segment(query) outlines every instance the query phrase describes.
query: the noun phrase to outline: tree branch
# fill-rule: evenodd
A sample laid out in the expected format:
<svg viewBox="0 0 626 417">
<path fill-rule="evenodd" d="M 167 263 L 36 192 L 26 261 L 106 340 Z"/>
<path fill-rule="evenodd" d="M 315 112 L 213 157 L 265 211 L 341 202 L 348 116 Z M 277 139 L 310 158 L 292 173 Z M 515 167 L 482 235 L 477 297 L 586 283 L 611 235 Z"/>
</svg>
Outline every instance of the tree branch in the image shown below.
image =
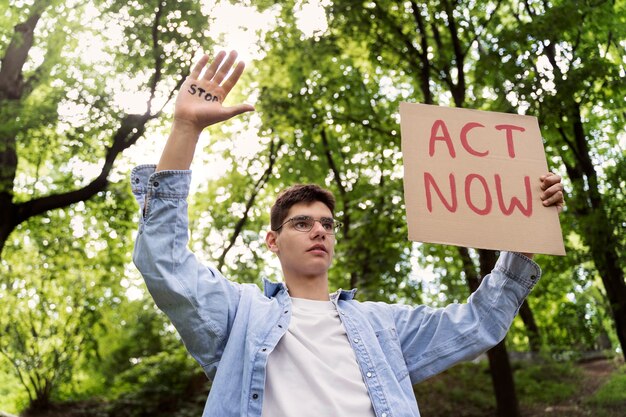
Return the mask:
<svg viewBox="0 0 626 417">
<path fill-rule="evenodd" d="M 34 30 L 42 14 L 49 2 L 42 0 L 38 0 L 33 5 L 29 16 L 25 21 L 16 25 L 8 47 L 1 61 L 0 76 L 0 100 L 6 99 L 19 100 L 22 96 L 24 83 L 23 82 L 23 67 L 27 59 L 34 40 Z"/>
<path fill-rule="evenodd" d="M 424 104 L 434 104 L 433 94 L 430 87 L 430 79 L 431 63 L 428 57 L 428 42 L 426 26 L 420 13 L 416 2 L 411 0 L 412 14 L 417 26 L 418 30 L 421 35 L 420 40 L 422 51 L 422 55 L 418 55 L 421 59 L 422 65 L 420 68 L 420 85 L 424 99 Z"/>
<path fill-rule="evenodd" d="M 259 193 L 267 183 L 270 178 L 276 161 L 277 153 L 284 142 L 280 138 L 276 144 L 273 140 L 270 144 L 269 159 L 267 168 L 256 182 L 252 188 L 252 192 L 246 203 L 243 216 L 240 218 L 236 224 L 228 244 L 219 257 L 217 263 L 217 269 L 221 270 L 225 262 L 225 258 L 234 245 L 237 238 L 240 234 L 249 217 L 252 208 Z"/>
</svg>

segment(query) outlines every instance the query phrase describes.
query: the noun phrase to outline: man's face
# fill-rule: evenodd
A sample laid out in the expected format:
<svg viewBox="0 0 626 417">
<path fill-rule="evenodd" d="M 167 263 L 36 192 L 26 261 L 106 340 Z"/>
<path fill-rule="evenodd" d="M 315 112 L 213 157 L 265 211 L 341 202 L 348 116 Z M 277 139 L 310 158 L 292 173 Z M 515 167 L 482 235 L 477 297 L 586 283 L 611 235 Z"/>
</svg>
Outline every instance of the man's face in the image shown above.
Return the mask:
<svg viewBox="0 0 626 417">
<path fill-rule="evenodd" d="M 285 277 L 304 278 L 311 278 L 326 276 L 334 255 L 335 236 L 327 231 L 320 222 L 316 221 L 309 233 L 296 230 L 293 222 L 286 222 L 279 232 L 270 230 L 266 238 L 266 242 L 270 250 L 278 255 Z M 298 203 L 291 207 L 285 220 L 291 219 L 298 216 L 308 216 L 315 219 L 332 218 L 332 214 L 329 208 L 322 202 L 315 202 L 311 203 Z"/>
</svg>

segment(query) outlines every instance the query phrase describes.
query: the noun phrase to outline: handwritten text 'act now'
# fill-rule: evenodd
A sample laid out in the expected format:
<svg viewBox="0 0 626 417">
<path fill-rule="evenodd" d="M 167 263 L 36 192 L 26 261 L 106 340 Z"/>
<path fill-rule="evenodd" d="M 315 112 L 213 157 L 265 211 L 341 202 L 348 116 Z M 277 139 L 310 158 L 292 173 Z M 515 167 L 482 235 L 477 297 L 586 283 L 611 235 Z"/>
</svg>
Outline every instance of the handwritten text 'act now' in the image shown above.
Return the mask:
<svg viewBox="0 0 626 417">
<path fill-rule="evenodd" d="M 476 173 L 471 173 L 465 176 L 463 191 L 465 202 L 470 210 L 479 215 L 484 216 L 490 214 L 494 205 L 490 185 L 485 177 Z M 523 181 L 525 189 L 525 198 L 526 202 L 525 207 L 519 198 L 513 196 L 507 205 L 503 194 L 502 177 L 498 174 L 494 174 L 494 183 L 498 206 L 501 212 L 507 216 L 511 215 L 516 208 L 526 217 L 532 216 L 533 210 L 530 177 L 524 176 Z M 444 195 L 437 181 L 430 172 L 424 172 L 424 180 L 427 208 L 429 212 L 433 212 L 432 191 L 436 193 L 444 207 L 451 213 L 455 213 L 458 207 L 457 184 L 454 172 L 448 175 L 450 195 L 449 199 Z M 435 153 L 435 146 L 438 141 L 445 143 L 451 158 L 456 158 L 456 151 L 449 130 L 443 120 L 437 120 L 432 124 L 429 142 L 429 156 L 433 157 Z M 489 155 L 489 150 L 478 150 L 471 145 L 468 135 L 471 130 L 486 127 L 478 122 L 468 122 L 462 127 L 459 137 L 462 148 L 470 155 L 481 158 Z M 508 155 L 511 159 L 515 159 L 514 131 L 522 132 L 526 131 L 523 127 L 507 124 L 494 125 L 495 130 L 504 131 Z M 471 192 L 475 186 L 482 188 L 483 193 Z M 484 201 L 479 197 L 484 195 Z"/>
</svg>

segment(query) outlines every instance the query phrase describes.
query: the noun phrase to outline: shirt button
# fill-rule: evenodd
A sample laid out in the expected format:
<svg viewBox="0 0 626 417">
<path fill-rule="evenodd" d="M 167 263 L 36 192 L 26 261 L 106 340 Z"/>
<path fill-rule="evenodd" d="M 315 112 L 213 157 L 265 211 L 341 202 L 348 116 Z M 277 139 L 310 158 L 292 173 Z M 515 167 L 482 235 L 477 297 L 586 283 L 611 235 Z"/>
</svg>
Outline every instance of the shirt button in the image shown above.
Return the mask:
<svg viewBox="0 0 626 417">
<path fill-rule="evenodd" d="M 158 181 L 154 181 L 153 184 L 154 187 L 158 187 L 159 186 L 159 182 Z"/>
<path fill-rule="evenodd" d="M 537 279 L 537 276 L 535 275 L 531 275 L 530 278 L 533 282 L 534 281 Z"/>
<path fill-rule="evenodd" d="M 135 183 L 139 183 L 140 181 L 141 180 L 137 177 L 136 179 L 135 177 Z"/>
<path fill-rule="evenodd" d="M 253 399 L 258 399 L 259 395 L 256 393 L 255 392 L 252 396 Z"/>
<path fill-rule="evenodd" d="M 360 339 L 356 338 L 353 340 L 355 341 L 353 342 L 358 344 L 360 341 Z"/>
<path fill-rule="evenodd" d="M 374 375 L 370 372 L 367 372 L 366 376 L 368 377 L 368 378 L 373 376 Z"/>
<path fill-rule="evenodd" d="M 383 413 L 382 412 L 381 417 L 387 417 L 387 413 Z"/>
</svg>

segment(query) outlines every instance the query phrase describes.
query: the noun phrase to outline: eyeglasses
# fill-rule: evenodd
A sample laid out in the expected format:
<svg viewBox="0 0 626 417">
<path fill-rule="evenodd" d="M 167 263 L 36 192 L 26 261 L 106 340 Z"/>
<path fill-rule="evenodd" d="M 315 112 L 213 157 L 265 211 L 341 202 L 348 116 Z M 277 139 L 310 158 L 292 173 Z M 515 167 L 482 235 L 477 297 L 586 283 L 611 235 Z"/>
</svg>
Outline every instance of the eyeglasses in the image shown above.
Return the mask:
<svg viewBox="0 0 626 417">
<path fill-rule="evenodd" d="M 303 232 L 307 232 L 311 231 L 315 224 L 315 222 L 320 222 L 324 230 L 327 234 L 334 234 L 342 227 L 342 223 L 335 220 L 331 218 L 323 217 L 319 219 L 315 219 L 310 216 L 295 216 L 287 220 L 277 228 L 274 230 L 276 231 L 280 230 L 287 223 L 291 222 L 293 227 L 296 231 Z"/>
</svg>

